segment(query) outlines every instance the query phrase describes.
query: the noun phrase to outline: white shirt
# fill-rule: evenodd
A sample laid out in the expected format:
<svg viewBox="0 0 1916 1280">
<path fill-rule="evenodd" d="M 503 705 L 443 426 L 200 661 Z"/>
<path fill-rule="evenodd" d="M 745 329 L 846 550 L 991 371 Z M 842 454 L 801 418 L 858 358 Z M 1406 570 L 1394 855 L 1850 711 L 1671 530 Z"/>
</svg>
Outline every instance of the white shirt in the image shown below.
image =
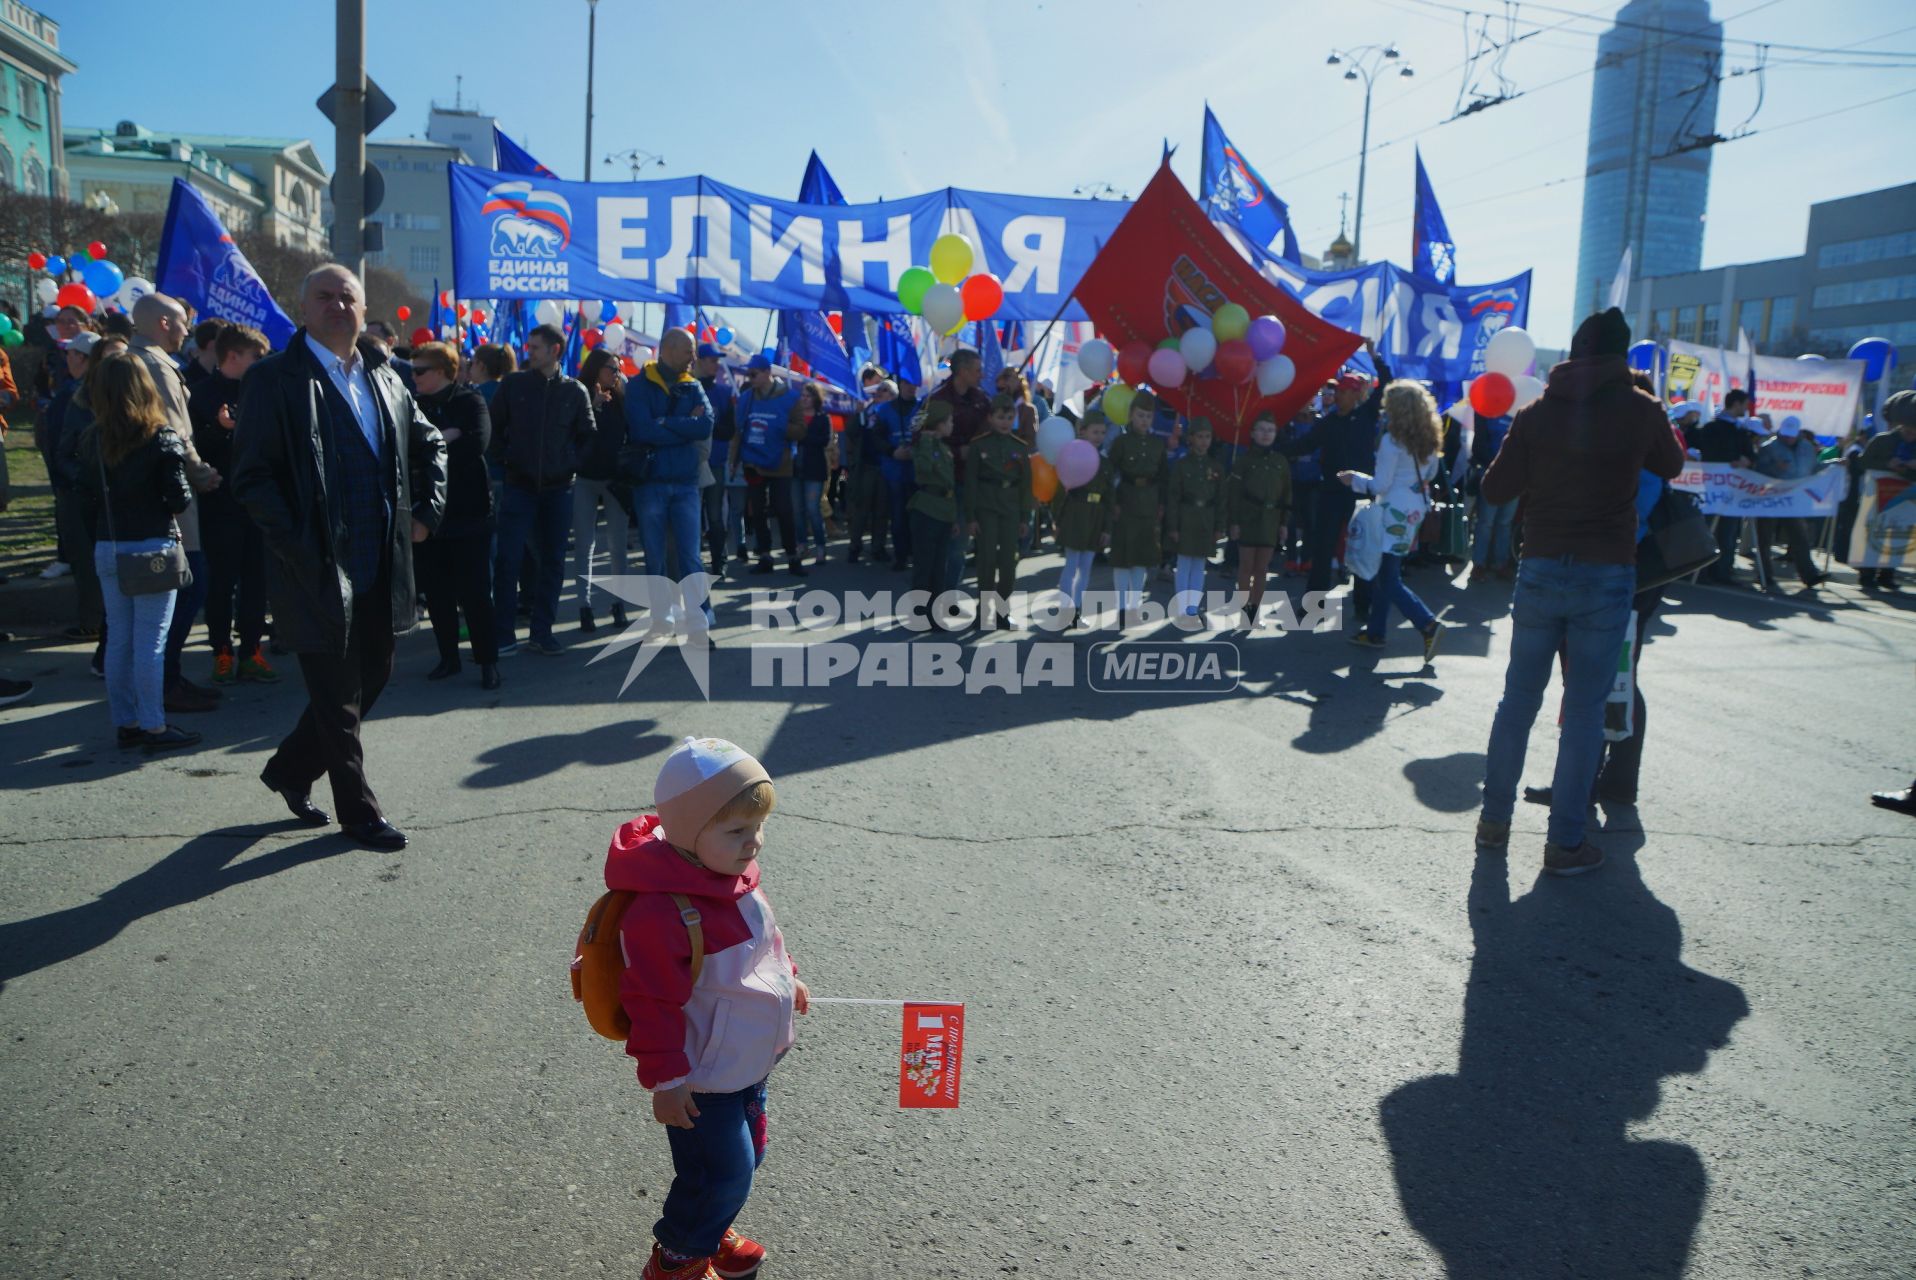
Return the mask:
<svg viewBox="0 0 1916 1280">
<path fill-rule="evenodd" d="M 380 453 L 380 424 L 365 364 L 356 348 L 349 359 L 343 359 L 315 340 L 309 332 L 304 338 L 315 357 L 326 371 L 333 384 L 352 409 L 363 435 L 377 457 Z"/>
</svg>

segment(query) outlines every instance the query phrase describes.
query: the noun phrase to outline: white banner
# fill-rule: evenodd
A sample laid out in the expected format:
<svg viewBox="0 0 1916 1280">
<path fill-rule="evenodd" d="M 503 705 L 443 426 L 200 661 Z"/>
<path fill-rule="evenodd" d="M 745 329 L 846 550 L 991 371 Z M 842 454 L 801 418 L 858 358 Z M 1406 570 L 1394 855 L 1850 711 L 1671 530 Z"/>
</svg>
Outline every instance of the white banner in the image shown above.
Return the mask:
<svg viewBox="0 0 1916 1280">
<path fill-rule="evenodd" d="M 1723 350 L 1673 339 L 1668 342 L 1669 366 L 1664 385 L 1666 399 L 1674 403 L 1690 401 L 1705 405 L 1707 418 L 1720 408 L 1724 397 L 1732 385 L 1729 376 L 1729 363 Z M 1744 379 L 1739 377 L 1734 385 L 1741 386 Z"/>
<path fill-rule="evenodd" d="M 1904 477 L 1890 472 L 1868 471 L 1864 476 L 1856 522 L 1851 533 L 1850 563 L 1857 568 L 1906 568 L 1916 565 L 1916 488 Z"/>
<path fill-rule="evenodd" d="M 1778 425 L 1788 416 L 1800 417 L 1802 428 L 1829 442 L 1845 438 L 1855 425 L 1865 366 L 1860 360 L 1835 360 L 1805 361 L 1783 357 L 1755 355 L 1755 413 L 1767 415 Z"/>
<path fill-rule="evenodd" d="M 1839 464 L 1828 466 L 1813 476 L 1801 479 L 1780 480 L 1768 478 L 1753 470 L 1734 467 L 1728 464 L 1688 462 L 1671 486 L 1697 494 L 1705 516 L 1756 517 L 1833 517 L 1847 490 L 1847 469 Z"/>
</svg>

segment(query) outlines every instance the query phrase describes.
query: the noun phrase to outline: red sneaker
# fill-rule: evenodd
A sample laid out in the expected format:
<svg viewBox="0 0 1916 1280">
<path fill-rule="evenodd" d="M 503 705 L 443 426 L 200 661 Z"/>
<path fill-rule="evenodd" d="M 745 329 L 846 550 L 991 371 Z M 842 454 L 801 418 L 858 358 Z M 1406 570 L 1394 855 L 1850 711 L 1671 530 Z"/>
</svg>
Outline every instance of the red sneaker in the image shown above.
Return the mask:
<svg viewBox="0 0 1916 1280">
<path fill-rule="evenodd" d="M 676 1268 L 669 1268 L 663 1263 L 659 1246 L 655 1243 L 642 1273 L 641 1280 L 715 1280 L 717 1274 L 711 1268 L 709 1258 L 695 1258 Z"/>
<path fill-rule="evenodd" d="M 744 1280 L 755 1275 L 767 1256 L 767 1251 L 759 1244 L 745 1237 L 736 1230 L 728 1228 L 719 1250 L 711 1260 L 712 1270 L 725 1280 Z"/>
</svg>

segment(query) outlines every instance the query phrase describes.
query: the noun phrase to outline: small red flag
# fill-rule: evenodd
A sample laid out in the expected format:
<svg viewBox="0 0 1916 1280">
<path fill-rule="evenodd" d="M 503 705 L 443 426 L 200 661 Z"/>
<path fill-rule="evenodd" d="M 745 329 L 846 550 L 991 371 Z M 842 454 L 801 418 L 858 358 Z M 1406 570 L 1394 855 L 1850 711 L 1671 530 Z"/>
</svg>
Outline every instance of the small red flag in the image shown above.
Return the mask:
<svg viewBox="0 0 1916 1280">
<path fill-rule="evenodd" d="M 955 1108 L 959 1106 L 964 1017 L 963 1004 L 905 1004 L 904 1011 L 899 1090 L 899 1107 L 908 1109 Z"/>
</svg>

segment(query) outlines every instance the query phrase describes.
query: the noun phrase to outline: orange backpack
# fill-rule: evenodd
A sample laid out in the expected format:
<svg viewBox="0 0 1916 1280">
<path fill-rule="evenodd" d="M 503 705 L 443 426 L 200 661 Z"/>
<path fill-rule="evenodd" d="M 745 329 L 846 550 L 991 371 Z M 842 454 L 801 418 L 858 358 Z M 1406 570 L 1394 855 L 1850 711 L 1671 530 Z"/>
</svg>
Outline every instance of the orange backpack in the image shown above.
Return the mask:
<svg viewBox="0 0 1916 1280">
<path fill-rule="evenodd" d="M 576 944 L 570 971 L 573 998 L 582 1004 L 591 1027 L 604 1038 L 627 1041 L 632 1025 L 620 999 L 620 983 L 626 967 L 621 940 L 620 921 L 635 895 L 632 891 L 606 891 L 591 907 Z M 691 948 L 691 978 L 695 986 L 701 973 L 704 957 L 701 915 L 684 894 L 670 894 L 687 929 Z"/>
</svg>

